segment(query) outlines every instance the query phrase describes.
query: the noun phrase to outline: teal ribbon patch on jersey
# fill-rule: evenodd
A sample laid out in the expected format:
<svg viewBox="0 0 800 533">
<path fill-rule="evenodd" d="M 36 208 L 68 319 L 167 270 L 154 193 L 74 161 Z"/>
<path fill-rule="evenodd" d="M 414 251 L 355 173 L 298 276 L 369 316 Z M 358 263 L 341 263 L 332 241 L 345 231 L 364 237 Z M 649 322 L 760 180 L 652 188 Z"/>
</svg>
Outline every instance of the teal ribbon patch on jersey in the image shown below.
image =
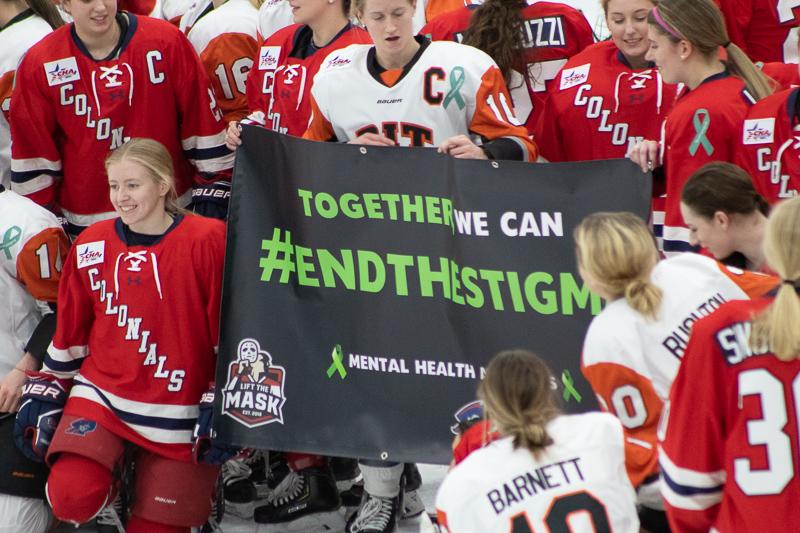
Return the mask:
<svg viewBox="0 0 800 533">
<path fill-rule="evenodd" d="M 695 113 L 693 119 L 693 124 L 696 134 L 690 145 L 689 150 L 691 156 L 695 156 L 701 145 L 709 157 L 714 153 L 714 148 L 707 136 L 711 121 L 709 113 L 707 109 L 698 109 Z"/>
<path fill-rule="evenodd" d="M 0 248 L 4 253 L 7 260 L 12 260 L 11 247 L 20 240 L 22 233 L 22 229 L 18 226 L 13 226 L 7 230 L 3 236 L 3 240 L 0 244 Z"/>
<path fill-rule="evenodd" d="M 335 372 L 338 372 L 341 379 L 345 379 L 347 372 L 345 368 L 342 363 L 343 359 L 343 354 L 342 350 L 341 345 L 337 344 L 334 348 L 331 355 L 333 362 L 327 370 L 327 375 L 329 379 L 332 377 Z"/>
<path fill-rule="evenodd" d="M 573 397 L 579 404 L 582 400 L 582 396 L 577 390 L 574 386 L 574 381 L 569 370 L 564 370 L 561 375 L 561 379 L 564 386 L 563 397 L 564 401 L 569 401 L 570 397 Z"/>
<path fill-rule="evenodd" d="M 466 104 L 460 92 L 460 90 L 465 81 L 465 73 L 463 67 L 457 66 L 452 69 L 448 76 L 450 87 L 450 89 L 445 97 L 443 104 L 446 109 L 449 105 L 454 100 L 460 110 L 465 108 Z"/>
</svg>

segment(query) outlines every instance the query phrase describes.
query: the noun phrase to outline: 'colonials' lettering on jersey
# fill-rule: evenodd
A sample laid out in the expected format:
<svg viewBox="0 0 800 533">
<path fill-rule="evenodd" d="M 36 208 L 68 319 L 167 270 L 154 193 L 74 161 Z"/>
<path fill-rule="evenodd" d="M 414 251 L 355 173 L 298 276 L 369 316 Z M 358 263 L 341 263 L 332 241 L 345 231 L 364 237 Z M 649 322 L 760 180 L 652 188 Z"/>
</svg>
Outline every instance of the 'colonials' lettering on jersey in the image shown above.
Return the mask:
<svg viewBox="0 0 800 533">
<path fill-rule="evenodd" d="M 692 311 L 678 323 L 677 327 L 661 343 L 669 352 L 679 359 L 683 357 L 685 349 L 688 343 L 692 325 L 699 319 L 709 315 L 721 306 L 726 300 L 722 294 L 717 293 L 698 306 L 696 310 Z"/>
<path fill-rule="evenodd" d="M 158 354 L 157 342 L 150 342 L 150 330 L 142 329 L 142 318 L 129 315 L 129 305 L 116 303 L 117 295 L 110 290 L 105 279 L 100 279 L 100 270 L 92 267 L 88 272 L 91 291 L 98 293 L 100 303 L 105 303 L 105 314 L 111 316 L 116 315 L 117 319 L 116 326 L 125 330 L 125 340 L 138 343 L 138 354 L 144 354 L 143 366 L 155 366 L 153 374 L 154 378 L 167 380 L 167 391 L 176 392 L 181 390 L 186 373 L 183 369 L 167 370 L 168 356 Z M 118 258 L 129 272 L 141 272 L 141 263 L 149 260 L 144 255 L 146 251 L 127 254 L 124 259 Z M 138 278 L 129 276 L 127 281 L 128 285 L 138 285 L 142 282 Z"/>
<path fill-rule="evenodd" d="M 733 365 L 741 363 L 750 357 L 770 353 L 769 346 L 750 347 L 750 336 L 752 328 L 752 323 L 748 321 L 746 322 L 739 322 L 726 327 L 716 333 L 716 340 L 722 351 L 727 363 Z"/>
<path fill-rule="evenodd" d="M 506 508 L 523 501 L 527 498 L 534 497 L 540 492 L 583 481 L 585 480 L 580 467 L 581 458 L 578 457 L 539 467 L 532 472 L 527 472 L 515 477 L 500 487 L 489 491 L 486 496 L 494 511 L 498 515 L 503 512 Z"/>
<path fill-rule="evenodd" d="M 577 107 L 584 107 L 586 119 L 600 119 L 600 123 L 597 128 L 597 132 L 607 132 L 611 134 L 611 144 L 617 146 L 628 145 L 629 151 L 637 142 L 642 141 L 642 137 L 628 135 L 629 129 L 629 124 L 624 122 L 614 123 L 609 119 L 616 110 L 619 102 L 607 106 L 604 97 L 599 95 L 591 96 L 592 85 L 587 83 L 580 86 L 576 91 L 573 104 Z M 652 69 L 640 72 L 633 72 L 628 76 L 629 88 L 635 91 L 646 89 L 648 83 L 656 74 Z M 585 81 L 588 76 L 588 65 L 569 70 L 575 71 L 569 74 L 573 81 L 567 81 L 567 70 L 562 75 L 561 90 L 583 83 L 576 80 L 581 78 Z M 645 95 L 629 94 L 623 105 L 631 105 L 643 103 Z M 587 67 L 585 75 L 578 70 Z"/>
</svg>

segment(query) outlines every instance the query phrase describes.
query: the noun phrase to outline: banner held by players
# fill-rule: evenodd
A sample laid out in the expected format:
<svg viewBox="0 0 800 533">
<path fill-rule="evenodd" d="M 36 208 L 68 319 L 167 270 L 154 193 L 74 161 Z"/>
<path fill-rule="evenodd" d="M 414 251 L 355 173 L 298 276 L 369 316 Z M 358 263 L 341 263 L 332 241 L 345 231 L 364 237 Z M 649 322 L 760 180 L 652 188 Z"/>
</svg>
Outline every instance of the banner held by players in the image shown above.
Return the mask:
<svg viewBox="0 0 800 533">
<path fill-rule="evenodd" d="M 487 361 L 499 350 L 517 347 L 530 349 L 545 357 L 556 374 L 554 384 L 568 411 L 593 409 L 594 399 L 579 370 L 581 341 L 589 320 L 602 306 L 576 273 L 571 231 L 587 213 L 603 210 L 628 210 L 647 216 L 651 182 L 632 164 L 625 160 L 556 164 L 456 160 L 430 149 L 381 148 L 311 142 L 246 126 L 237 158 L 229 221 L 221 338 L 217 374 L 217 429 L 222 440 L 245 446 L 387 460 L 448 463 L 454 423 L 474 413 L 475 390 Z"/>
</svg>

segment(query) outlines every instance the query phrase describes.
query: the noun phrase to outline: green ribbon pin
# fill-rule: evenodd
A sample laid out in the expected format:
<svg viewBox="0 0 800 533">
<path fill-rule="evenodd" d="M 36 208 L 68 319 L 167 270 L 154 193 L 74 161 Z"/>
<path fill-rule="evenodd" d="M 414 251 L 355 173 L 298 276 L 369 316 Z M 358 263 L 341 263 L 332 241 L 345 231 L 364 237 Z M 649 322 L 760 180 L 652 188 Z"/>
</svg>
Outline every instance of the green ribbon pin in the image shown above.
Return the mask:
<svg viewBox="0 0 800 533">
<path fill-rule="evenodd" d="M 459 109 L 465 109 L 466 104 L 460 92 L 460 90 L 465 81 L 465 73 L 463 67 L 458 66 L 453 68 L 449 74 L 448 78 L 450 85 L 450 89 L 445 97 L 443 105 L 446 109 L 451 101 L 455 101 Z"/>
<path fill-rule="evenodd" d="M 0 244 L 0 248 L 4 253 L 8 261 L 12 259 L 11 251 L 11 247 L 19 241 L 23 232 L 19 226 L 13 226 L 7 230 L 4 235 L 3 240 Z"/>
<path fill-rule="evenodd" d="M 564 370 L 561 375 L 561 379 L 564 386 L 563 397 L 564 401 L 569 401 L 570 397 L 574 397 L 575 401 L 579 403 L 583 400 L 581 395 L 574 386 L 574 381 L 569 370 Z"/>
<path fill-rule="evenodd" d="M 331 356 L 333 362 L 327 370 L 327 375 L 330 380 L 334 373 L 338 372 L 341 379 L 345 379 L 347 372 L 345 368 L 342 363 L 343 359 L 343 355 L 341 345 L 337 344 L 332 351 Z"/>
<path fill-rule="evenodd" d="M 695 155 L 700 147 L 702 146 L 707 155 L 710 156 L 714 153 L 714 148 L 707 136 L 711 121 L 709 113 L 707 109 L 698 109 L 695 113 L 693 119 L 693 124 L 696 134 L 690 145 L 689 150 L 691 156 Z"/>
</svg>

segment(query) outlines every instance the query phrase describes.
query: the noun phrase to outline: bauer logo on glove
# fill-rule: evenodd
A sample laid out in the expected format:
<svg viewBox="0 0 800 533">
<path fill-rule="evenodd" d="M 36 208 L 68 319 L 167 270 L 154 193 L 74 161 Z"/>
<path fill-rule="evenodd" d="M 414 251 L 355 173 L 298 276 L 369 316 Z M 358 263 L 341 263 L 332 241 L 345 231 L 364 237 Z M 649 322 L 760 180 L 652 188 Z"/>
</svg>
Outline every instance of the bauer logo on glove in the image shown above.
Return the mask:
<svg viewBox="0 0 800 533">
<path fill-rule="evenodd" d="M 30 374 L 23 388 L 20 408 L 17 414 L 14 432 L 14 437 L 16 445 L 25 456 L 34 461 L 39 462 L 43 461 L 62 415 L 72 382 L 58 379 L 51 375 L 39 372 Z"/>
</svg>

